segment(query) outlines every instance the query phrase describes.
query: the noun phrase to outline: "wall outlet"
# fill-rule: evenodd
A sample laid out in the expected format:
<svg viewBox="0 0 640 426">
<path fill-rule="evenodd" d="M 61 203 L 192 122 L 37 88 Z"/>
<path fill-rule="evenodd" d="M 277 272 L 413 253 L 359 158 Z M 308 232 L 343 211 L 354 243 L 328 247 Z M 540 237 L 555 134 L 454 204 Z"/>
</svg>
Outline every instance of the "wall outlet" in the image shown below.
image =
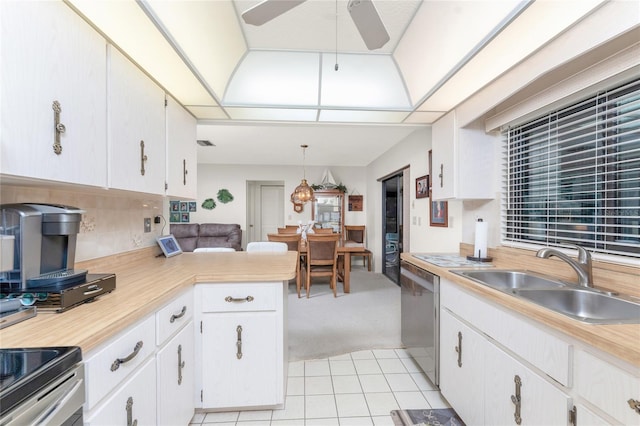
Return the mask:
<svg viewBox="0 0 640 426">
<path fill-rule="evenodd" d="M 144 218 L 144 232 L 147 233 L 151 232 L 151 218 Z"/>
</svg>

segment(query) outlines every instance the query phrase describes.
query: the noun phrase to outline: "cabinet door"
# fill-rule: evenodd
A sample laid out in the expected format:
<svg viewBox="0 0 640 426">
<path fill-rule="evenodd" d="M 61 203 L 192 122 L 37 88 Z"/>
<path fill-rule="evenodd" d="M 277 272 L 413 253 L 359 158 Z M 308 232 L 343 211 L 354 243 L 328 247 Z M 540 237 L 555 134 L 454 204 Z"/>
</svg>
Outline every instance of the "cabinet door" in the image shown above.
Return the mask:
<svg viewBox="0 0 640 426">
<path fill-rule="evenodd" d="M 330 191 L 314 191 L 315 200 L 313 204 L 312 217 L 317 226 L 324 228 L 331 228 L 335 232 L 343 234 L 344 216 L 344 195 L 341 191 L 334 190 Z"/>
<path fill-rule="evenodd" d="M 0 105 L 1 117 L 0 170 L 3 174 L 104 187 L 107 182 L 106 103 L 106 41 L 67 6 L 62 2 L 36 2 L 0 1 L 0 48 L 2 52 L 1 69 Z M 62 149 L 59 155 L 53 149 L 55 136 L 54 112 L 52 106 L 55 100 L 61 105 L 60 122 L 67 128 L 60 138 Z"/>
<path fill-rule="evenodd" d="M 283 403 L 282 334 L 276 331 L 282 327 L 276 312 L 247 312 L 224 314 L 202 314 L 202 380 L 203 384 L 202 403 L 204 409 L 261 406 L 270 406 Z"/>
<path fill-rule="evenodd" d="M 442 395 L 444 396 L 466 424 L 475 425 L 484 424 L 484 398 L 483 394 L 485 362 L 485 340 L 481 335 L 471 329 L 446 310 L 441 310 L 440 335 L 440 386 Z"/>
<path fill-rule="evenodd" d="M 455 116 L 455 110 L 442 117 L 432 125 L 432 168 L 431 173 L 432 196 L 435 200 L 456 198 L 455 188 L 457 184 L 456 164 L 457 154 L 457 130 Z"/>
<path fill-rule="evenodd" d="M 194 337 L 193 322 L 189 321 L 182 330 L 157 353 L 157 415 L 158 425 L 187 425 L 193 416 L 194 410 L 194 381 L 195 377 L 194 360 Z"/>
<path fill-rule="evenodd" d="M 183 198 L 195 199 L 197 195 L 197 156 L 196 133 L 196 119 L 192 116 L 172 98 L 167 96 L 166 120 L 167 124 L 167 180 L 168 184 L 167 195 Z"/>
<path fill-rule="evenodd" d="M 155 396 L 156 380 L 156 370 L 155 358 L 140 366 L 137 372 L 120 386 L 117 391 L 94 411 L 89 417 L 85 417 L 85 426 L 103 425 L 107 426 L 122 425 L 132 425 L 134 421 L 139 426 L 156 424 L 156 400 Z"/>
<path fill-rule="evenodd" d="M 165 194 L 166 159 L 165 98 L 164 91 L 114 47 L 109 47 L 108 81 L 108 109 L 109 123 L 108 127 L 110 160 L 109 169 L 109 186 L 113 188 L 161 195 Z"/>
<path fill-rule="evenodd" d="M 485 425 L 544 425 L 548 426 L 559 425 L 567 426 L 568 422 L 571 399 L 556 387 L 492 344 L 486 344 L 486 365 L 485 388 Z"/>
</svg>

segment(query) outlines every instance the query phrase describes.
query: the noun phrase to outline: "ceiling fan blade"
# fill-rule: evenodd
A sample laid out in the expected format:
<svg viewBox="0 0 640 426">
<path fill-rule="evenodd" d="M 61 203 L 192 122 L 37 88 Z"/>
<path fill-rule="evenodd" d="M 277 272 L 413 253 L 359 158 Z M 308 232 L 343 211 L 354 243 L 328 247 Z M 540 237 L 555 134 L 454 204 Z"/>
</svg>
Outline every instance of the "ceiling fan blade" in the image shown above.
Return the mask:
<svg viewBox="0 0 640 426">
<path fill-rule="evenodd" d="M 372 0 L 350 0 L 347 7 L 350 14 L 360 34 L 368 49 L 372 50 L 380 48 L 386 44 L 390 39 L 389 35 L 382 21 Z"/>
<path fill-rule="evenodd" d="M 259 26 L 279 16 L 306 1 L 307 0 L 265 0 L 248 9 L 241 15 L 245 23 L 253 25 Z"/>
</svg>

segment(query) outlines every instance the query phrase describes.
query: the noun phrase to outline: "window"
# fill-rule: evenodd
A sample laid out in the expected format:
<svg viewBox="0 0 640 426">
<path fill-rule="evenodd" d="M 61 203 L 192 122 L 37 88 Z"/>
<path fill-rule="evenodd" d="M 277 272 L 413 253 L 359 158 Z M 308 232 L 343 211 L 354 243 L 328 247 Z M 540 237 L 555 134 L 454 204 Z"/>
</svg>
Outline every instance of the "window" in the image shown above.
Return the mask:
<svg viewBox="0 0 640 426">
<path fill-rule="evenodd" d="M 553 112 L 525 124 L 508 128 L 504 131 L 505 161 L 503 209 L 503 241 L 558 246 L 577 244 L 596 252 L 640 258 L 640 79 L 616 88 L 605 91 L 574 105 Z"/>
</svg>

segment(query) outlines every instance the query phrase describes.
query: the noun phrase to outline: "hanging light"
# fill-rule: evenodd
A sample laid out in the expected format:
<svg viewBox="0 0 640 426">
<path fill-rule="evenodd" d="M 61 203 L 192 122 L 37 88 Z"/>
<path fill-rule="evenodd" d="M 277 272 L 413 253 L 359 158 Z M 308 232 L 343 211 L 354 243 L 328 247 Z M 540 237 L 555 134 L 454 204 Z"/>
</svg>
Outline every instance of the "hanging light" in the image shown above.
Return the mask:
<svg viewBox="0 0 640 426">
<path fill-rule="evenodd" d="M 294 191 L 291 195 L 291 201 L 295 204 L 303 204 L 314 199 L 314 195 L 313 190 L 308 184 L 306 180 L 305 157 L 305 151 L 308 145 L 304 144 L 300 146 L 303 148 L 303 178 L 300 185 L 297 186 Z"/>
</svg>

